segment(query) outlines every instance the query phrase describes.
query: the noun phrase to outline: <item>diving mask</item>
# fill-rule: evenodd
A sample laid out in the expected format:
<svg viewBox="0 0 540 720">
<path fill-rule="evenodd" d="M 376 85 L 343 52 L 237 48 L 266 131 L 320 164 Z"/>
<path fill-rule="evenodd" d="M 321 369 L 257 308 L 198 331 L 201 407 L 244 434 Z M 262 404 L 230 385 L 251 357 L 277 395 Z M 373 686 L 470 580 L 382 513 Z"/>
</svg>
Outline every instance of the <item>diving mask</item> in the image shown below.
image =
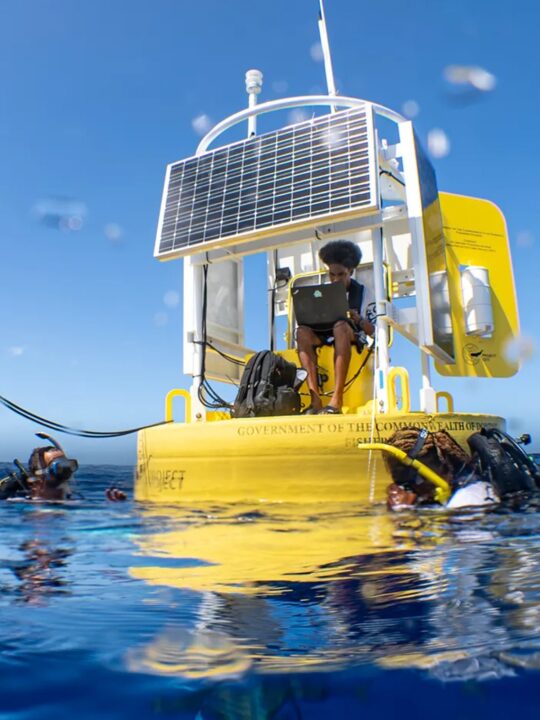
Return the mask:
<svg viewBox="0 0 540 720">
<path fill-rule="evenodd" d="M 43 470 L 48 484 L 54 487 L 61 485 L 63 483 L 68 481 L 77 470 L 79 466 L 77 460 L 64 457 L 60 457 L 55 459 Z"/>
</svg>

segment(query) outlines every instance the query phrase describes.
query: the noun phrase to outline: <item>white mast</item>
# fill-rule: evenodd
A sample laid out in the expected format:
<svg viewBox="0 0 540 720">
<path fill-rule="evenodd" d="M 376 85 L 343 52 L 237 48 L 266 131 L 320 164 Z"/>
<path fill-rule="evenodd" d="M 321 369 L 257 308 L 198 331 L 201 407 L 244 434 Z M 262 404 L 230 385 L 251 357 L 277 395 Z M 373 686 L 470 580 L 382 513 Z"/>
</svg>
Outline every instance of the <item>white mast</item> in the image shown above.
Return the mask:
<svg viewBox="0 0 540 720">
<path fill-rule="evenodd" d="M 318 22 L 325 69 L 328 96 L 336 96 L 337 94 L 335 86 L 330 48 L 326 25 L 323 0 L 319 0 L 319 18 Z M 331 111 L 332 113 L 336 112 L 335 106 L 331 105 Z"/>
</svg>

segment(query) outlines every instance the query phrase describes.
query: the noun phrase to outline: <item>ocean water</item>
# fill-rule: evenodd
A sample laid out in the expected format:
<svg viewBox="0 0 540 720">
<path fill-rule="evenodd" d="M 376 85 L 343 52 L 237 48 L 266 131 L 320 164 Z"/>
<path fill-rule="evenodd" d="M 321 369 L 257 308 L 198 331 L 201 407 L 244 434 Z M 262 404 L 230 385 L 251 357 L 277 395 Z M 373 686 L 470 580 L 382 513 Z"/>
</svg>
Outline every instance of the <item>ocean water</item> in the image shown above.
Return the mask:
<svg viewBox="0 0 540 720">
<path fill-rule="evenodd" d="M 78 474 L 79 499 L 64 503 L 3 502 L 0 507 L 0 718 L 32 720 L 67 718 L 190 718 L 196 720 L 297 720 L 301 718 L 475 718 L 538 718 L 540 676 L 540 514 L 537 507 L 454 514 L 431 510 L 390 515 L 382 508 L 362 509 L 350 505 L 300 508 L 287 506 L 166 508 L 135 503 L 131 498 L 132 468 L 87 465 Z M 129 489 L 131 499 L 123 503 L 107 503 L 103 490 L 112 484 Z"/>
</svg>

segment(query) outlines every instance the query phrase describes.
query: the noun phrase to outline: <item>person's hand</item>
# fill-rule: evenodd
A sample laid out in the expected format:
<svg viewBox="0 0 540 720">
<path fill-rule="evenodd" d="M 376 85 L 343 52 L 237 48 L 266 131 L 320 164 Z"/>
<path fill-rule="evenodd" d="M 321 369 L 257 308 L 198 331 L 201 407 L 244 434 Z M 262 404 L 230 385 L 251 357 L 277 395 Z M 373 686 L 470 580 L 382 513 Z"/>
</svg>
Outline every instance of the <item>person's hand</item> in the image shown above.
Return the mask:
<svg viewBox="0 0 540 720">
<path fill-rule="evenodd" d="M 417 497 L 416 494 L 392 482 L 387 488 L 387 508 L 390 510 L 398 510 L 411 507 L 415 505 Z"/>
<path fill-rule="evenodd" d="M 127 500 L 127 496 L 125 492 L 115 487 L 111 487 L 106 489 L 105 494 L 107 499 L 114 502 L 123 501 Z"/>
<path fill-rule="evenodd" d="M 358 329 L 361 330 L 371 337 L 374 333 L 374 325 L 367 319 L 362 317 L 358 311 L 350 308 L 348 315 L 349 317 Z"/>
</svg>

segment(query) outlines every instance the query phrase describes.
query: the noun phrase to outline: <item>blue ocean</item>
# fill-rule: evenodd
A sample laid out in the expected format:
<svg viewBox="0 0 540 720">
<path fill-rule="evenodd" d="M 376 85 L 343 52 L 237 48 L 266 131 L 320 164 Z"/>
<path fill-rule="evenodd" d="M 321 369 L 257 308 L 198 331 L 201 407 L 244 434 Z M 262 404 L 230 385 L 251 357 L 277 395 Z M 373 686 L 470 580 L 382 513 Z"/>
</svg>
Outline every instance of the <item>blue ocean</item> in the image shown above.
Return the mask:
<svg viewBox="0 0 540 720">
<path fill-rule="evenodd" d="M 457 513 L 427 510 L 389 515 L 384 508 L 328 507 L 290 509 L 283 506 L 167 508 L 133 502 L 131 467 L 85 466 L 77 473 L 76 499 L 63 503 L 3 502 L 0 506 L 0 719 L 49 720 L 60 718 L 188 718 L 192 720 L 298 720 L 302 718 L 507 718 L 538 718 L 540 677 L 540 515 L 537 506 Z M 126 489 L 130 498 L 124 503 L 107 502 L 104 492 L 111 484 Z"/>
</svg>

